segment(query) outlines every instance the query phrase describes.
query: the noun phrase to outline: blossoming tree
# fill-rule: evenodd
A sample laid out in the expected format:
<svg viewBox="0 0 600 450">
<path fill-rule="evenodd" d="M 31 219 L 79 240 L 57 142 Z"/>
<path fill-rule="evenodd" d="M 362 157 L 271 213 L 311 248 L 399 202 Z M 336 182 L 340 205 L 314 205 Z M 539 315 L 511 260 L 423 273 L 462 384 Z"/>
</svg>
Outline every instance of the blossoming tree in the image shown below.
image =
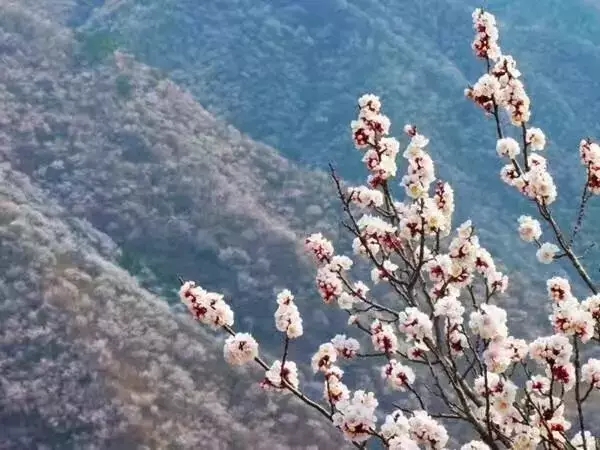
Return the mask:
<svg viewBox="0 0 600 450">
<path fill-rule="evenodd" d="M 332 243 L 319 233 L 309 236 L 304 243 L 317 265 L 316 285 L 324 304 L 335 304 L 349 314 L 348 327 L 369 336 L 372 348 L 362 351 L 359 341 L 342 333 L 317 348 L 310 365 L 323 379 L 323 398 L 311 399 L 301 389 L 296 363 L 288 358 L 288 344 L 303 335 L 303 322 L 292 293 L 286 289 L 278 295 L 274 326 L 283 336 L 285 347 L 282 357 L 269 364 L 259 356 L 259 343 L 249 334 L 234 330 L 234 313 L 220 294 L 206 291 L 192 281 L 182 282 L 180 297 L 198 321 L 229 334 L 224 346 L 224 357 L 232 366 L 255 362 L 266 371 L 261 387 L 278 392 L 288 391 L 330 420 L 358 449 L 376 441 L 386 449 L 447 449 L 453 421 L 469 428 L 472 435 L 460 450 L 507 449 L 597 449 L 586 412 L 593 391 L 600 389 L 600 359 L 585 359 L 586 346 L 600 342 L 600 295 L 571 246 L 581 224 L 587 199 L 600 193 L 600 146 L 588 139 L 581 140 L 579 151 L 586 175 L 577 221 L 568 239 L 552 214 L 551 207 L 558 194 L 545 158 L 539 154 L 547 144 L 543 131 L 530 125 L 530 102 L 513 57 L 501 53 L 494 15 L 477 8 L 472 15 L 476 34 L 472 49 L 486 63 L 486 73 L 464 93 L 495 122 L 498 155 L 507 162 L 499 174 L 504 182 L 517 190 L 537 208 L 538 217 L 520 216 L 517 227 L 520 238 L 537 246 L 537 260 L 548 265 L 560 257 L 568 260 L 590 294 L 583 302 L 574 297 L 568 280 L 557 276 L 547 280 L 547 292 L 553 311 L 550 317 L 553 333 L 530 342 L 511 336 L 507 314 L 500 304 L 508 284 L 507 276 L 498 271 L 491 255 L 480 243 L 470 220 L 451 232 L 455 198 L 450 184 L 436 180 L 433 161 L 426 150 L 429 140 L 410 124 L 403 128 L 410 141 L 402 154 L 408 170 L 401 178 L 406 200 L 398 201 L 392 197 L 391 184 L 396 174 L 400 142 L 389 135 L 391 122 L 383 113 L 379 98 L 371 94 L 360 97 L 358 117 L 351 124 L 353 141 L 370 173 L 365 186 L 344 188 L 332 168 L 332 174 L 346 217 L 343 225 L 354 236 L 353 253 L 371 264 L 370 283 L 388 287 L 397 301 L 378 302 L 365 282 L 352 278 L 353 259 L 336 253 Z M 414 399 L 419 408 L 381 411 L 374 393 L 350 389 L 343 381 L 342 363 L 366 356 L 380 365 L 381 377 L 393 388 Z M 542 242 L 542 223 L 550 235 Z M 427 378 L 417 389 L 417 376 Z"/>
</svg>

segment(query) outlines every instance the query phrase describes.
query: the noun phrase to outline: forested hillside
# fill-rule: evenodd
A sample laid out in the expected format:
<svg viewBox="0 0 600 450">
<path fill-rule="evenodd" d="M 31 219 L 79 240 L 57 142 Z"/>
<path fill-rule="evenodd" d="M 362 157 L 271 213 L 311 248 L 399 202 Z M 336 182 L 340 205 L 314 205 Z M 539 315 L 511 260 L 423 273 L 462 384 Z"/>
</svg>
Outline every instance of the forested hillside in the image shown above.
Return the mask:
<svg viewBox="0 0 600 450">
<path fill-rule="evenodd" d="M 87 38 L 109 37 L 144 61 L 167 72 L 171 77 L 190 89 L 208 110 L 215 113 L 256 139 L 272 144 L 286 157 L 324 169 L 330 160 L 342 169 L 346 178 L 357 179 L 363 176 L 360 162 L 350 144 L 348 123 L 354 117 L 356 97 L 365 92 L 375 92 L 385 100 L 388 114 L 397 128 L 407 122 L 415 123 L 432 138 L 432 150 L 442 177 L 451 181 L 457 190 L 459 218 L 473 217 L 493 250 L 504 250 L 523 203 L 507 192 L 497 176 L 500 166 L 494 151 L 493 124 L 484 120 L 478 110 L 463 97 L 463 89 L 476 80 L 485 68 L 473 58 L 470 47 L 473 35 L 471 13 L 476 4 L 467 0 L 383 1 L 330 0 L 326 1 L 260 0 L 213 1 L 169 0 L 143 1 L 126 0 L 108 3 L 86 18 L 78 17 Z M 548 153 L 562 195 L 557 207 L 566 226 L 576 214 L 571 201 L 581 193 L 583 172 L 576 155 L 580 138 L 600 132 L 597 120 L 600 91 L 596 74 L 600 69 L 600 11 L 594 2 L 579 0 L 546 0 L 527 2 L 495 0 L 483 2 L 499 18 L 502 48 L 517 59 L 533 102 L 533 123 L 545 130 L 550 142 Z M 519 271 L 534 263 L 534 259 L 521 259 L 511 252 L 501 258 Z M 600 238 L 590 226 L 588 238 Z M 592 206 L 595 218 L 600 216 L 600 208 Z"/>
<path fill-rule="evenodd" d="M 176 306 L 177 276 L 194 279 L 208 289 L 223 292 L 234 307 L 240 329 L 254 333 L 269 351 L 281 351 L 281 342 L 272 335 L 276 291 L 291 288 L 310 331 L 292 347 L 292 355 L 301 365 L 346 317 L 323 308 L 313 283 L 314 271 L 299 247 L 304 235 L 321 230 L 337 243 L 342 236 L 340 208 L 325 168 L 330 161 L 353 183 L 366 175 L 348 132 L 358 95 L 368 91 L 381 95 L 399 138 L 404 122 L 414 122 L 432 139 L 431 150 L 439 174 L 457 189 L 457 223 L 472 216 L 482 242 L 512 281 L 504 302 L 517 335 L 535 336 L 547 322 L 544 276 L 561 274 L 560 265 L 540 266 L 531 248 L 517 239 L 516 218 L 530 207 L 499 181 L 493 124 L 463 97 L 463 89 L 484 70 L 471 56 L 471 1 L 247 0 L 0 0 L 0 264 L 0 357 L 0 425 L 11 431 L 0 438 L 0 448 L 32 448 L 41 442 L 53 448 L 226 448 L 335 448 L 342 439 L 289 398 L 277 402 L 255 389 L 261 373 L 228 372 L 217 337 L 200 331 Z M 597 2 L 579 0 L 522 2 L 494 0 L 485 3 L 500 18 L 501 45 L 517 58 L 533 103 L 533 124 L 546 130 L 551 170 L 559 186 L 558 219 L 567 230 L 574 219 L 584 174 L 576 151 L 580 138 L 600 132 L 598 121 L 600 54 L 600 9 Z M 600 204 L 591 203 L 577 250 L 599 238 Z M 379 370 L 357 370 L 363 386 L 378 388 Z M 597 248 L 584 259 L 598 280 Z"/>
<path fill-rule="evenodd" d="M 311 285 L 306 267 L 296 248 L 300 235 L 334 213 L 322 213 L 330 205 L 321 201 L 325 177 L 298 170 L 274 152 L 215 120 L 185 92 L 147 67 L 119 54 L 91 70 L 81 65 L 82 50 L 70 31 L 9 1 L 0 2 L 0 35 L 2 62 L 0 73 L 0 316 L 0 448 L 114 449 L 151 448 L 309 448 L 338 445 L 342 438 L 290 397 L 269 399 L 258 387 L 261 371 L 230 371 L 222 359 L 221 338 L 203 332 L 176 304 L 177 275 L 198 279 L 207 285 L 224 286 L 237 301 L 239 328 L 261 330 L 271 325 L 275 286 L 294 283 Z M 243 318 L 262 301 L 267 320 L 254 324 Z M 294 209 L 314 211 L 308 217 Z M 143 288 L 151 288 L 160 298 Z"/>
<path fill-rule="evenodd" d="M 221 360 L 219 344 L 185 315 L 173 313 L 163 301 L 141 288 L 136 280 L 113 262 L 119 250 L 109 237 L 97 231 L 88 222 L 76 218 L 33 184 L 31 179 L 3 162 L 0 168 L 0 390 L 0 449 L 83 449 L 186 448 L 237 449 L 241 448 L 272 449 L 308 448 L 312 445 L 329 446 L 338 436 L 291 398 L 269 401 L 253 380 L 261 375 L 256 370 L 231 372 Z M 250 405 L 257 410 L 249 414 Z"/>
</svg>

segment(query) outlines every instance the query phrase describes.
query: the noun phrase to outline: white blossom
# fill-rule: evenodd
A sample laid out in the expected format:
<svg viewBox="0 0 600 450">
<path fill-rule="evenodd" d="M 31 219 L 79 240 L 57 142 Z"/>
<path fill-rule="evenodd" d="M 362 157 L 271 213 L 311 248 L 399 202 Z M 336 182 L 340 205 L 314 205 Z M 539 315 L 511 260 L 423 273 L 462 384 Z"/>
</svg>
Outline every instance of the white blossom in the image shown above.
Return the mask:
<svg viewBox="0 0 600 450">
<path fill-rule="evenodd" d="M 244 365 L 254 360 L 254 358 L 258 356 L 258 344 L 254 338 L 248 333 L 236 333 L 235 335 L 227 338 L 224 345 L 224 357 L 227 362 L 232 365 Z"/>
<path fill-rule="evenodd" d="M 548 264 L 552 262 L 556 256 L 556 255 L 560 250 L 560 248 L 554 244 L 546 242 L 547 243 L 542 244 L 536 253 L 536 258 L 537 256 L 538 261 L 544 264 Z"/>
</svg>

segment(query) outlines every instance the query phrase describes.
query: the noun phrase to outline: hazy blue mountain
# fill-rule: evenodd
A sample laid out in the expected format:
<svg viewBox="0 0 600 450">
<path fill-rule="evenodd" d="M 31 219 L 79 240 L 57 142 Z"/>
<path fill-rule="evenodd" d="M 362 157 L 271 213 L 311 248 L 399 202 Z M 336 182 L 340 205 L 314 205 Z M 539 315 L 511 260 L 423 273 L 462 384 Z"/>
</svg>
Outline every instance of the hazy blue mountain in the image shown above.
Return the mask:
<svg viewBox="0 0 600 450">
<path fill-rule="evenodd" d="M 595 75 L 600 69 L 600 12 L 594 3 L 580 0 L 522 2 L 497 0 L 484 2 L 427 0 L 423 1 L 329 1 L 253 0 L 217 1 L 165 0 L 145 1 L 123 0 L 95 10 L 82 28 L 89 40 L 106 35 L 144 61 L 163 70 L 190 90 L 207 109 L 257 139 L 273 145 L 286 157 L 323 169 L 332 160 L 348 178 L 358 179 L 363 176 L 360 160 L 350 144 L 348 124 L 355 114 L 355 99 L 362 93 L 371 91 L 381 95 L 398 135 L 404 122 L 414 122 L 433 138 L 431 148 L 441 176 L 451 181 L 457 190 L 459 218 L 474 217 L 493 250 L 503 251 L 507 234 L 525 203 L 502 185 L 497 175 L 500 165 L 494 151 L 493 124 L 463 97 L 463 89 L 484 70 L 471 54 L 472 29 L 471 12 L 475 6 L 485 6 L 499 17 L 502 47 L 518 59 L 533 103 L 533 123 L 546 131 L 550 141 L 549 151 L 553 172 L 563 190 L 558 207 L 565 225 L 574 220 L 573 199 L 580 194 L 582 171 L 576 155 L 580 138 L 598 133 L 599 83 Z M 522 270 L 534 262 L 531 258 L 521 261 L 515 255 L 503 255 L 505 261 Z"/>
</svg>

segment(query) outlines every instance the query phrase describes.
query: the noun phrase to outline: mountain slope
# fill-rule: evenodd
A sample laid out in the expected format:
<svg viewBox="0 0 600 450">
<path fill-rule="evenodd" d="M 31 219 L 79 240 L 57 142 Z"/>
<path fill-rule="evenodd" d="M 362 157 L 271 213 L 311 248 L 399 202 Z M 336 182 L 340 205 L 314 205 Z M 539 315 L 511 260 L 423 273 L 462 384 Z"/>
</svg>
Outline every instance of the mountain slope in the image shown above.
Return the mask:
<svg viewBox="0 0 600 450">
<path fill-rule="evenodd" d="M 494 251 L 502 254 L 523 204 L 507 191 L 497 176 L 500 166 L 494 151 L 493 125 L 463 97 L 463 89 L 484 70 L 471 54 L 473 3 L 465 0 L 408 2 L 339 0 L 326 2 L 281 0 L 235 0 L 224 5 L 220 1 L 160 0 L 145 2 L 126 0 L 96 10 L 82 28 L 87 33 L 105 33 L 145 62 L 161 68 L 181 84 L 189 88 L 204 106 L 254 138 L 276 146 L 286 157 L 321 168 L 332 160 L 347 178 L 358 179 L 363 173 L 359 158 L 353 158 L 347 123 L 353 118 L 356 97 L 369 90 L 381 95 L 398 135 L 404 122 L 415 122 L 432 140 L 432 150 L 440 176 L 452 182 L 457 192 L 459 218 L 473 217 Z M 484 2 L 484 6 L 498 15 L 502 47 L 517 58 L 533 103 L 534 124 L 547 131 L 552 170 L 563 191 L 557 207 L 561 221 L 568 224 L 576 214 L 571 199 L 579 197 L 583 172 L 577 159 L 577 144 L 583 136 L 598 134 L 598 81 L 594 75 L 600 68 L 600 11 L 584 0 L 523 2 L 497 0 Z M 501 256 L 514 270 L 525 270 L 536 261 L 531 258 L 521 259 L 517 250 Z M 588 228 L 586 238 L 593 241 L 600 237 L 594 229 Z M 596 205 L 592 217 L 599 217 L 600 210 Z"/>
<path fill-rule="evenodd" d="M 212 118 L 188 95 L 150 69 L 119 55 L 113 63 L 88 71 L 76 61 L 77 45 L 70 31 L 10 1 L 0 1 L 0 35 L 2 63 L 0 74 L 0 307 L 0 406 L 1 448 L 198 448 L 338 448 L 342 438 L 292 397 L 274 398 L 259 390 L 260 370 L 232 371 L 222 360 L 220 339 L 206 333 L 178 307 L 173 309 L 145 289 L 118 264 L 126 266 L 167 299 L 176 301 L 177 273 L 218 289 L 225 281 L 239 311 L 239 328 L 249 330 L 253 324 L 244 321 L 244 308 L 253 310 L 260 299 L 267 318 L 256 327 L 271 328 L 274 283 L 283 284 L 302 276 L 307 284 L 310 278 L 296 249 L 300 231 L 332 213 L 323 211 L 328 203 L 314 204 L 312 220 L 291 212 L 289 208 L 307 209 L 326 177 L 298 171 L 268 147 L 258 145 Z"/>
<path fill-rule="evenodd" d="M 207 448 L 214 449 L 245 448 L 268 449 L 306 448 L 310 445 L 330 446 L 338 436 L 325 424 L 292 399 L 270 401 L 256 385 L 257 370 L 231 372 L 221 360 L 218 344 L 185 315 L 173 313 L 164 302 L 141 288 L 133 278 L 111 261 L 117 254 L 116 244 L 86 222 L 73 218 L 58 204 L 33 185 L 28 177 L 3 163 L 0 167 L 0 318 L 3 324 L 0 333 L 0 425 L 3 431 L 0 437 L 0 449 L 47 448 L 102 448 L 121 449 L 144 448 Z M 259 408 L 250 414 L 249 404 Z"/>
<path fill-rule="evenodd" d="M 331 338 L 331 325 L 345 323 L 342 313 L 324 313 L 314 287 L 314 270 L 299 253 L 298 245 L 306 234 L 315 230 L 324 231 L 336 242 L 341 234 L 337 226 L 339 208 L 326 174 L 300 170 L 269 147 L 257 143 L 211 116 L 192 96 L 158 72 L 121 53 L 108 52 L 105 60 L 85 61 L 86 51 L 98 47 L 76 41 L 70 31 L 56 24 L 31 24 L 22 11 L 18 22 L 12 17 L 1 22 L 5 69 L 0 75 L 0 94 L 5 110 L 0 131 L 0 154 L 56 198 L 76 217 L 84 218 L 115 241 L 121 250 L 119 263 L 139 277 L 148 288 L 175 301 L 176 276 L 194 279 L 210 290 L 223 291 L 232 302 L 245 329 L 254 332 L 270 348 L 279 350 L 280 342 L 271 335 L 275 290 L 288 286 L 297 293 L 302 315 L 315 329 L 293 347 L 298 355 L 310 355 L 323 340 Z M 491 195 L 475 213 L 486 216 L 477 221 L 485 247 L 522 245 L 507 237 L 505 222 L 512 219 L 498 215 Z M 505 304 L 517 314 L 516 323 L 524 321 L 523 305 L 527 312 L 544 298 L 544 290 L 519 275 L 519 265 L 508 268 L 516 286 Z M 487 195 L 487 189 L 474 188 L 469 202 L 459 196 L 457 204 L 466 210 Z M 536 260 L 532 251 L 520 259 L 504 252 L 495 252 L 505 264 L 517 258 L 525 267 Z M 116 2 L 115 14 L 128 2 Z M 543 269 L 529 276 L 545 276 Z"/>
<path fill-rule="evenodd" d="M 157 291 L 174 298 L 177 276 L 195 279 L 209 289 L 222 290 L 231 297 L 242 317 L 255 310 L 257 301 L 265 305 L 256 327 L 269 337 L 272 324 L 261 319 L 273 316 L 275 287 L 303 288 L 302 301 L 314 296 L 312 274 L 298 248 L 301 238 L 314 228 L 330 228 L 335 224 L 338 209 L 330 181 L 325 174 L 300 171 L 270 148 L 256 143 L 211 117 L 191 96 L 153 70 L 117 53 L 111 62 L 89 70 L 79 65 L 77 45 L 68 31 L 58 26 L 15 27 L 13 19 L 1 22 L 5 59 L 0 77 L 0 98 L 4 107 L 0 152 L 15 168 L 26 173 L 78 217 L 87 219 L 121 246 L 123 264 L 148 281 L 145 286 L 168 286 L 168 291 Z M 306 340 L 311 349 L 317 344 L 317 337 Z"/>
</svg>

